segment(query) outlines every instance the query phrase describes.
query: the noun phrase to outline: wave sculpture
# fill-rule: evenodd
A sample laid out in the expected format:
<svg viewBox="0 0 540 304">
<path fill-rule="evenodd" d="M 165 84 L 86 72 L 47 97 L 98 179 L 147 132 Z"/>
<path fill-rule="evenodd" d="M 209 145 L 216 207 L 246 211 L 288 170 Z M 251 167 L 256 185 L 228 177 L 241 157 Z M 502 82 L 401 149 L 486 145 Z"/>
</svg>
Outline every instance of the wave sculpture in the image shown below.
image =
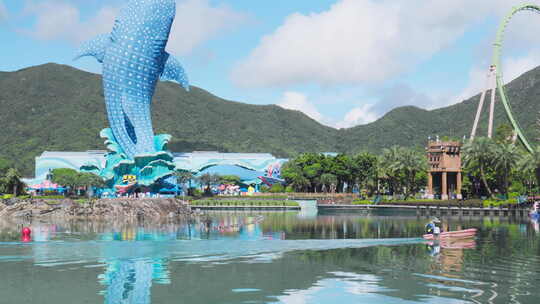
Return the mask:
<svg viewBox="0 0 540 304">
<path fill-rule="evenodd" d="M 166 150 L 171 135 L 154 135 L 151 117 L 151 104 L 158 80 L 178 82 L 184 89 L 189 90 L 189 84 L 186 73 L 178 60 L 165 51 L 176 10 L 175 0 L 130 0 L 120 13 L 110 34 L 101 35 L 83 44 L 75 59 L 86 56 L 95 57 L 103 66 L 103 87 L 107 113 L 110 127 L 103 130 L 100 135 L 106 139 L 105 144 L 110 151 L 107 155 L 106 164 L 102 170 L 91 166 L 83 166 L 80 170 L 96 172 L 105 179 L 111 188 L 125 183 L 124 176 L 136 176 L 137 184 L 144 186 L 153 186 L 171 175 L 175 167 L 172 154 Z"/>
</svg>

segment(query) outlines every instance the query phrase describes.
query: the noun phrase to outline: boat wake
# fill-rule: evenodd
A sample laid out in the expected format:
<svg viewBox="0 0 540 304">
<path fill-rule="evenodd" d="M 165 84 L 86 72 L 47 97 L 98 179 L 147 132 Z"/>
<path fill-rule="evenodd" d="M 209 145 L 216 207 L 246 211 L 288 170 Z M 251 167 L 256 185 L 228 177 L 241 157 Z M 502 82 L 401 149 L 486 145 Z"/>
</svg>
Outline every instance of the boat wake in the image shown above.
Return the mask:
<svg viewBox="0 0 540 304">
<path fill-rule="evenodd" d="M 56 266 L 64 264 L 95 263 L 101 263 L 112 260 L 161 259 L 166 259 L 170 261 L 195 262 L 223 262 L 239 259 L 256 262 L 269 261 L 280 257 L 285 253 L 300 251 L 323 251 L 337 249 L 408 245 L 426 242 L 420 238 L 397 238 L 395 239 L 356 239 L 324 240 L 186 240 L 160 241 L 90 241 L 68 242 L 39 242 L 30 244 L 16 243 L 4 243 L 0 245 L 0 262 L 6 262 L 30 260 L 41 266 Z"/>
</svg>

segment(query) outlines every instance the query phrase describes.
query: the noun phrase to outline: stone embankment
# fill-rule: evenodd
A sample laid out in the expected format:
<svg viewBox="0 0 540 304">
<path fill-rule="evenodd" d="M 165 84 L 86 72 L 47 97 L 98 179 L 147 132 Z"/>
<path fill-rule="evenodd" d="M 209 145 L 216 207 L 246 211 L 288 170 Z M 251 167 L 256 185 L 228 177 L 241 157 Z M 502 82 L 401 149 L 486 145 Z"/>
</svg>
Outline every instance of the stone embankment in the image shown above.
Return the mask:
<svg viewBox="0 0 540 304">
<path fill-rule="evenodd" d="M 170 217 L 168 218 L 187 216 L 191 214 L 190 207 L 181 200 L 172 199 L 108 199 L 90 200 L 83 203 L 69 199 L 57 200 L 29 199 L 18 199 L 0 200 L 0 218 L 22 218 L 20 217 L 35 218 L 55 217 L 62 218 L 85 218 L 108 219 L 150 218 L 154 219 Z"/>
</svg>

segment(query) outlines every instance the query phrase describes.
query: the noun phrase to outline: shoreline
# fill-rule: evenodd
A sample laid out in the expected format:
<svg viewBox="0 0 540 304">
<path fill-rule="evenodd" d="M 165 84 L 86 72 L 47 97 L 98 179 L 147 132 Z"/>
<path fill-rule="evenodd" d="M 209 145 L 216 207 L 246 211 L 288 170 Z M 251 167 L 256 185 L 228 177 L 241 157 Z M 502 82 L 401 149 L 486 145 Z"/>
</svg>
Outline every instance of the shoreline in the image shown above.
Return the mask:
<svg viewBox="0 0 540 304">
<path fill-rule="evenodd" d="M 38 199 L 18 199 L 0 200 L 0 218 L 51 218 L 114 219 L 118 218 L 125 219 L 152 219 L 184 217 L 191 216 L 193 213 L 188 204 L 181 200 L 172 198 L 118 199 L 96 199 L 81 203 L 71 199 L 54 200 Z"/>
</svg>

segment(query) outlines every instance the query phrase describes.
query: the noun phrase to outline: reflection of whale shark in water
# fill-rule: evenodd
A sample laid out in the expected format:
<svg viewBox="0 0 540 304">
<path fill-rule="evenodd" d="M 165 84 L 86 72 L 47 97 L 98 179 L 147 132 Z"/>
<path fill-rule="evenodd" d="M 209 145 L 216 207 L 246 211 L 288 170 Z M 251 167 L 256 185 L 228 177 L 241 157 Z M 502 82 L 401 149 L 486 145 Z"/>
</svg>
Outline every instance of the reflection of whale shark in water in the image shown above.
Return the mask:
<svg viewBox="0 0 540 304">
<path fill-rule="evenodd" d="M 135 259 L 133 260 L 115 260 L 107 262 L 107 268 L 105 273 L 99 276 L 101 284 L 107 286 L 106 290 L 103 293 L 105 299 L 104 303 L 133 303 L 142 304 L 151 303 L 151 288 L 153 281 L 162 284 L 170 284 L 169 274 L 166 261 L 161 259 Z"/>
<path fill-rule="evenodd" d="M 374 240 L 336 240 L 294 241 L 261 241 L 257 242 L 251 241 L 181 241 L 185 245 L 167 247 L 172 251 L 165 253 L 170 255 L 170 260 L 175 261 L 207 262 L 214 261 L 224 261 L 239 258 L 265 261 L 279 257 L 282 253 L 299 250 L 325 250 L 354 247 L 355 248 L 376 246 L 395 245 L 416 243 L 423 240 L 417 239 L 404 239 Z M 151 303 L 151 287 L 153 283 L 166 284 L 170 283 L 167 258 L 138 258 L 136 253 L 133 258 L 107 261 L 107 270 L 100 278 L 102 284 L 107 286 L 104 296 L 104 303 L 129 303 L 146 304 Z M 212 247 L 222 247 L 224 242 L 231 243 L 225 250 L 208 250 Z M 262 243 L 261 246 L 249 246 L 253 243 Z M 181 247 L 187 247 L 185 251 L 179 251 Z M 197 249 L 206 250 L 201 253 Z M 144 242 L 135 246 L 145 245 Z M 200 246 L 192 247 L 193 243 Z M 235 247 L 240 250 L 231 250 Z M 107 250 L 110 255 L 112 250 Z M 215 244 L 217 242 L 222 244 Z"/>
</svg>

